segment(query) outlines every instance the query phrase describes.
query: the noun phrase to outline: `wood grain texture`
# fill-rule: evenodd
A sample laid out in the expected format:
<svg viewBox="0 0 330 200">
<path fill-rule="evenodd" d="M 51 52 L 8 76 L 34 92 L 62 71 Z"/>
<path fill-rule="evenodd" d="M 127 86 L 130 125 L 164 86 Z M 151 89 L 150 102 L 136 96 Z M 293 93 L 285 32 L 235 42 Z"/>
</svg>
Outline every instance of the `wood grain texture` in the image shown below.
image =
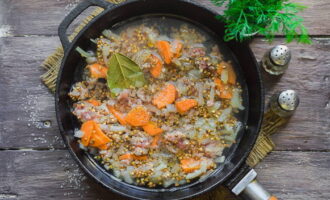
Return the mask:
<svg viewBox="0 0 330 200">
<path fill-rule="evenodd" d="M 67 13 L 82 0 L 23 0 L 25 1 L 17 0 L 0 0 L 0 20 L 1 28 L 9 28 L 7 36 L 37 35 L 57 35 L 57 27 Z M 330 4 L 328 0 L 320 0 L 316 1 L 304 0 L 293 0 L 309 7 L 300 14 L 306 19 L 304 23 L 309 30 L 311 35 L 325 35 L 330 34 L 330 26 L 328 26 L 328 16 L 330 8 Z M 200 3 L 221 12 L 222 8 L 213 7 L 209 0 L 194 0 Z M 91 11 L 91 9 L 86 12 L 84 16 Z M 73 25 L 73 26 L 77 25 L 77 20 Z"/>
<path fill-rule="evenodd" d="M 263 75 L 265 86 L 267 99 L 276 92 L 287 89 L 293 89 L 297 91 L 300 97 L 300 104 L 296 112 L 289 122 L 279 133 L 274 135 L 274 141 L 277 145 L 276 150 L 328 150 L 330 145 L 330 125 L 329 121 L 330 117 L 330 55 L 330 39 L 315 38 L 312 45 L 298 45 L 294 43 L 288 45 L 292 52 L 292 60 L 288 69 L 283 76 L 271 76 L 263 71 Z M 260 60 L 265 52 L 273 45 L 279 44 L 283 41 L 279 38 L 271 45 L 259 39 L 255 39 L 251 46 L 258 60 Z"/>
<path fill-rule="evenodd" d="M 44 58 L 54 50 L 59 43 L 57 37 L 9 37 L 0 39 L 1 66 L 0 77 L 0 88 L 2 104 L 0 104 L 0 129 L 2 133 L 0 136 L 0 148 L 16 148 L 20 147 L 29 148 L 63 148 L 56 123 L 55 119 L 54 102 L 53 97 L 40 82 L 39 77 L 44 71 L 38 67 Z M 287 72 L 281 77 L 271 77 L 264 73 L 267 97 L 279 90 L 291 88 L 297 90 L 301 97 L 301 102 L 298 110 L 287 125 L 287 126 L 274 136 L 275 142 L 278 150 L 316 150 L 321 151 L 330 149 L 330 129 L 329 125 L 330 113 L 330 85 L 329 81 L 330 73 L 330 64 L 329 60 L 330 43 L 330 39 L 314 39 L 314 44 L 310 46 L 297 45 L 293 43 L 289 45 L 293 53 L 293 59 Z M 265 51 L 272 46 L 257 38 L 251 45 L 259 60 Z M 51 128 L 45 128 L 41 123 L 48 120 L 52 123 Z M 281 43 L 282 39 L 277 39 L 272 45 Z"/>
<path fill-rule="evenodd" d="M 96 200 L 107 199 L 123 199 L 117 195 L 110 193 L 104 188 L 97 184 L 83 173 L 66 150 L 56 150 L 54 151 L 0 151 L 1 162 L 0 163 L 1 170 L 0 175 L 0 199 L 31 200 L 38 199 L 92 199 Z"/>
<path fill-rule="evenodd" d="M 286 200 L 311 200 L 330 199 L 330 174 L 329 170 L 330 164 L 330 159 L 329 152 L 278 152 L 274 151 L 268 156 L 257 166 L 256 170 L 258 173 L 258 180 L 272 193 L 281 199 Z"/>
<path fill-rule="evenodd" d="M 53 151 L 0 151 L 0 157 L 4 159 L 0 163 L 0 197 L 8 197 L 6 199 L 15 199 L 19 200 L 32 199 L 84 199 L 88 200 L 97 199 L 123 199 L 94 183 L 92 179 L 86 176 L 79 168 L 66 150 L 57 150 Z M 307 196 L 311 199 L 326 200 L 330 199 L 330 175 L 329 171 L 330 163 L 330 152 L 272 152 L 257 168 L 259 182 L 269 189 L 269 191 L 277 196 L 281 199 L 290 200 L 305 200 Z"/>
<path fill-rule="evenodd" d="M 43 59 L 54 51 L 59 42 L 56 37 L 11 37 L 7 38 L 0 38 L 0 95 L 1 102 L 0 107 L 0 148 L 4 149 L 9 148 L 63 148 L 64 146 L 58 133 L 58 129 L 55 118 L 54 97 L 42 83 L 38 77 L 44 72 L 39 66 Z M 51 127 L 44 127 L 45 120 L 51 123 Z"/>
</svg>

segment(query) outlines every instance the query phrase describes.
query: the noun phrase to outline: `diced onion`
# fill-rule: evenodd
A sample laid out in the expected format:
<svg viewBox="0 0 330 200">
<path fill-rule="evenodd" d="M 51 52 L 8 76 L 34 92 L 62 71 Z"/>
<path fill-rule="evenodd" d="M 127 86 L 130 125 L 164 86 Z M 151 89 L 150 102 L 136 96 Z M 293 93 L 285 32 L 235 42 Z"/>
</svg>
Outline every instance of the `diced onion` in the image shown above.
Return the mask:
<svg viewBox="0 0 330 200">
<path fill-rule="evenodd" d="M 180 96 L 184 96 L 188 89 L 188 87 L 186 87 L 182 80 L 179 80 L 173 84 L 175 85 Z"/>
<path fill-rule="evenodd" d="M 188 77 L 194 80 L 197 80 L 201 78 L 201 72 L 198 70 L 190 70 L 188 73 Z"/>
<path fill-rule="evenodd" d="M 209 171 L 205 173 L 205 174 L 201 176 L 199 180 L 201 181 L 205 181 L 211 174 L 211 173 L 214 171 L 210 170 Z"/>
<path fill-rule="evenodd" d="M 119 125 L 111 125 L 109 128 L 110 131 L 119 132 L 127 130 L 126 129 L 126 127 Z"/>
<path fill-rule="evenodd" d="M 130 184 L 132 184 L 134 182 L 129 172 L 125 171 L 123 171 L 122 174 L 124 181 Z"/>
<path fill-rule="evenodd" d="M 102 34 L 107 38 L 110 39 L 114 38 L 112 39 L 119 40 L 120 39 L 118 35 L 107 29 L 103 31 L 102 30 Z"/>
<path fill-rule="evenodd" d="M 218 120 L 219 122 L 223 122 L 228 119 L 229 116 L 232 111 L 232 108 L 230 107 L 225 109 L 224 109 L 220 116 L 219 116 Z"/>
<path fill-rule="evenodd" d="M 108 63 L 108 57 L 110 53 L 110 47 L 106 45 L 105 44 L 102 48 L 102 52 L 103 58 L 104 63 Z"/>
<path fill-rule="evenodd" d="M 82 132 L 82 131 L 77 129 L 76 131 L 75 129 L 74 136 L 78 138 L 82 138 L 84 134 L 84 132 Z"/>
<path fill-rule="evenodd" d="M 221 79 L 224 84 L 227 84 L 228 78 L 228 70 L 227 69 L 223 69 L 223 71 L 221 73 Z"/>
<path fill-rule="evenodd" d="M 213 111 L 217 111 L 221 106 L 221 102 L 219 101 L 215 101 L 217 102 L 214 102 L 213 106 L 208 109 L 212 112 Z"/>
<path fill-rule="evenodd" d="M 209 107 L 214 105 L 215 90 L 214 84 L 213 86 L 212 84 L 211 88 L 209 96 L 210 96 L 209 100 L 207 102 L 207 106 L 209 106 Z"/>
<path fill-rule="evenodd" d="M 87 56 L 86 61 L 88 64 L 92 64 L 97 62 L 97 58 L 95 57 L 88 57 Z"/>
<path fill-rule="evenodd" d="M 84 150 L 88 150 L 87 149 L 83 144 L 79 143 L 79 148 Z"/>
<path fill-rule="evenodd" d="M 168 179 L 170 180 L 165 180 L 163 183 L 163 187 L 167 188 L 168 187 L 174 183 L 175 183 L 175 180 L 173 179 Z"/>
<path fill-rule="evenodd" d="M 151 54 L 155 54 L 153 53 L 149 50 L 144 50 L 144 49 L 140 51 L 139 51 L 133 55 L 132 60 L 138 64 L 138 65 L 141 66 L 141 67 L 145 65 L 143 65 L 150 56 Z"/>
<path fill-rule="evenodd" d="M 216 160 L 213 160 L 217 163 L 223 163 L 225 160 L 225 156 L 221 156 L 214 159 Z"/>
<path fill-rule="evenodd" d="M 197 98 L 198 103 L 200 106 L 204 105 L 205 101 L 204 103 L 203 92 L 203 88 L 204 90 L 203 85 L 202 83 L 197 83 L 196 85 L 198 92 L 198 100 Z"/>
<path fill-rule="evenodd" d="M 112 91 L 111 92 L 117 95 L 123 90 L 120 88 L 114 88 L 110 90 Z"/>
<path fill-rule="evenodd" d="M 231 100 L 231 105 L 233 108 L 237 108 L 241 110 L 244 110 L 245 109 L 243 105 L 242 104 L 242 100 L 240 96 L 240 91 L 238 89 L 234 89 L 233 92 L 233 96 Z"/>
</svg>

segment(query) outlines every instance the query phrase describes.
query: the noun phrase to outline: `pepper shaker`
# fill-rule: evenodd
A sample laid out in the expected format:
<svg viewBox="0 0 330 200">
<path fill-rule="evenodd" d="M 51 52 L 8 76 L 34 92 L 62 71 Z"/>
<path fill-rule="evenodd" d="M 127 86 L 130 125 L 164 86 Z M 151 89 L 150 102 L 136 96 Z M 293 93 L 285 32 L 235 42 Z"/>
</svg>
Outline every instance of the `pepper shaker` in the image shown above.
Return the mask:
<svg viewBox="0 0 330 200">
<path fill-rule="evenodd" d="M 283 74 L 288 67 L 289 63 L 291 59 L 291 53 L 288 47 L 284 45 L 277 45 L 265 53 L 265 54 L 262 59 L 261 64 L 265 71 L 273 75 L 278 75 Z"/>
<path fill-rule="evenodd" d="M 297 108 L 299 104 L 299 98 L 297 94 L 294 90 L 286 90 L 275 94 L 270 98 L 269 109 L 265 112 L 263 121 L 259 136 L 257 140 L 256 144 L 253 148 L 252 152 L 247 160 L 248 165 L 253 167 L 268 154 L 268 153 L 272 151 L 275 145 L 269 137 L 273 134 L 277 132 L 285 123 L 287 123 L 289 118 L 294 112 Z"/>
<path fill-rule="evenodd" d="M 283 91 L 274 95 L 273 96 L 270 101 L 270 109 L 277 115 L 281 117 L 288 117 L 292 115 L 298 106 L 299 104 L 299 98 L 297 92 L 293 90 L 286 90 L 284 91 Z"/>
</svg>

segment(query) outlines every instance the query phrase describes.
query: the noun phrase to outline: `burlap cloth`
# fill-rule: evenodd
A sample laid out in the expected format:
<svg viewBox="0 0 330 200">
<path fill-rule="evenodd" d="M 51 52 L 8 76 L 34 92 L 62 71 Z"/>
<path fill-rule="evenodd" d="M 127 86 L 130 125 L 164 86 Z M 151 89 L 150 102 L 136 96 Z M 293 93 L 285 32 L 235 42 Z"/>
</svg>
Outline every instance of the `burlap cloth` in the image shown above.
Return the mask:
<svg viewBox="0 0 330 200">
<path fill-rule="evenodd" d="M 264 116 L 264 118 L 260 134 L 253 149 L 250 154 L 246 162 L 249 166 L 253 167 L 259 163 L 268 153 L 272 151 L 275 146 L 273 142 L 270 137 L 274 133 L 278 130 L 278 128 L 286 122 L 286 120 L 275 115 L 271 111 L 267 111 Z M 53 54 L 46 58 L 41 66 L 47 71 L 41 76 L 41 78 L 44 84 L 53 92 L 55 91 L 56 81 L 61 62 L 63 55 L 63 49 L 60 45 Z M 219 186 L 218 188 L 212 191 L 195 198 L 197 200 L 235 200 L 239 198 L 234 195 L 225 187 Z M 75 28 L 74 32 L 68 37 L 71 41 L 87 23 L 96 16 L 104 10 L 101 8 L 96 8 L 91 14 L 83 20 L 79 26 Z M 114 3 L 119 3 L 126 0 L 106 0 Z"/>
</svg>

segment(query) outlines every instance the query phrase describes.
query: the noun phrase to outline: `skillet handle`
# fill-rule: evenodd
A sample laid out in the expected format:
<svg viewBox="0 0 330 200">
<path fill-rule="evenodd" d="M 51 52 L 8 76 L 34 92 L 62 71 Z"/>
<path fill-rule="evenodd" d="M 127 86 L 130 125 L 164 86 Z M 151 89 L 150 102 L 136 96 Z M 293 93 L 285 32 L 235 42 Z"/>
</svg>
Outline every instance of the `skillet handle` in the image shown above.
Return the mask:
<svg viewBox="0 0 330 200">
<path fill-rule="evenodd" d="M 243 190 L 241 195 L 244 199 L 255 200 L 277 200 L 277 198 L 269 193 L 265 189 L 261 184 L 256 181 L 258 180 L 255 179 L 247 185 L 245 189 Z"/>
<path fill-rule="evenodd" d="M 226 184 L 229 188 L 235 195 L 240 196 L 244 199 L 249 200 L 277 200 L 277 198 L 269 193 L 264 187 L 257 182 L 256 178 L 257 174 L 255 170 L 244 164 L 238 171 L 236 175 L 228 182 Z"/>
<path fill-rule="evenodd" d="M 70 42 L 68 38 L 66 33 L 67 29 L 69 26 L 73 21 L 75 19 L 85 10 L 89 7 L 92 6 L 98 6 L 102 8 L 106 9 L 116 4 L 114 4 L 107 2 L 103 0 L 84 0 L 84 1 L 77 5 L 63 20 L 60 24 L 58 30 L 58 34 L 63 47 L 64 51 L 66 51 L 70 45 Z"/>
</svg>

